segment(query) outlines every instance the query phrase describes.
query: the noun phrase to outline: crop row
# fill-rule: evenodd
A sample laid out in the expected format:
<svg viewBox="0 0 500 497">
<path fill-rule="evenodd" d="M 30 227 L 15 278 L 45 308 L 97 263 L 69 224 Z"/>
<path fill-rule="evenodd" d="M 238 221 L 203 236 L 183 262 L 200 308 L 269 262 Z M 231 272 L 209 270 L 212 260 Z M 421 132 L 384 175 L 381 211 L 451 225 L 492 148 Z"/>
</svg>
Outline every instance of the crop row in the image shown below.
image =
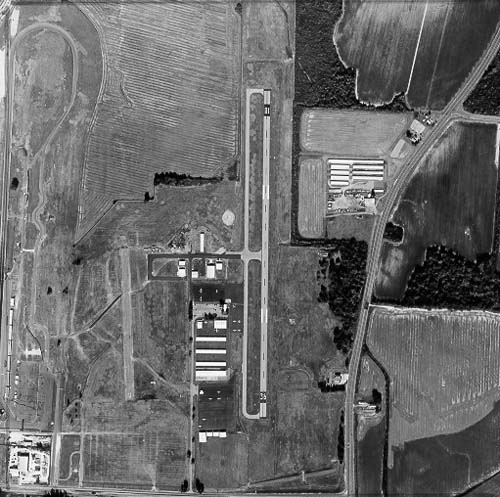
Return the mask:
<svg viewBox="0 0 500 497">
<path fill-rule="evenodd" d="M 154 173 L 169 171 L 209 177 L 217 174 L 234 154 L 237 131 L 237 80 L 235 50 L 231 36 L 229 6 L 225 3 L 202 4 L 189 2 L 182 4 L 148 4 L 148 8 L 135 4 L 110 4 L 94 12 L 105 28 L 105 46 L 112 71 L 106 87 L 88 149 L 84 190 L 109 199 L 133 197 L 141 198 L 147 190 L 152 191 Z M 83 215 L 92 206 L 86 203 Z"/>
</svg>

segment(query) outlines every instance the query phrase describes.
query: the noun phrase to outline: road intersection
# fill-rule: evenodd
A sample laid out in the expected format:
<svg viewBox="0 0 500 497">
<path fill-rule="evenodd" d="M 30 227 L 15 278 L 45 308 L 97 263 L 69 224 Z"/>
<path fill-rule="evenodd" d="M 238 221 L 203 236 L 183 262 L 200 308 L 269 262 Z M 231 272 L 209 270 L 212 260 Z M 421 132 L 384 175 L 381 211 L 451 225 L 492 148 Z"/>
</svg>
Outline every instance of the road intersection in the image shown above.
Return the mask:
<svg viewBox="0 0 500 497">
<path fill-rule="evenodd" d="M 438 122 L 428 133 L 407 160 L 393 189 L 387 194 L 384 204 L 385 208 L 377 220 L 370 239 L 366 273 L 366 280 L 362 298 L 362 303 L 354 342 L 349 365 L 349 379 L 346 391 L 345 418 L 345 473 L 346 493 L 350 496 L 356 495 L 356 477 L 355 448 L 356 439 L 355 434 L 356 424 L 354 408 L 356 389 L 359 378 L 361 355 L 366 336 L 369 313 L 369 304 L 371 300 L 377 275 L 386 223 L 390 220 L 393 210 L 421 161 L 437 140 L 454 121 L 461 120 L 461 112 L 463 103 L 479 81 L 500 48 L 500 25 L 488 47 L 460 89 L 443 110 Z"/>
</svg>

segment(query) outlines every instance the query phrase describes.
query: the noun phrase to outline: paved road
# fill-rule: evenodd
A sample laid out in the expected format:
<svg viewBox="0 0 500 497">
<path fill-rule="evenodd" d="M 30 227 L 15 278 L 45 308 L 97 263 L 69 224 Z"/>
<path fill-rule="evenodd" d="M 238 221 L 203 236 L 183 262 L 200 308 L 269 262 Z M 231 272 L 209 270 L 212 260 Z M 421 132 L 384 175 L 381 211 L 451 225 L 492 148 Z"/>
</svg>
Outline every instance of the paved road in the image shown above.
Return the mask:
<svg viewBox="0 0 500 497">
<path fill-rule="evenodd" d="M 262 196 L 262 232 L 261 255 L 261 325 L 260 384 L 260 407 L 259 414 L 261 418 L 267 417 L 267 375 L 268 331 L 268 316 L 269 262 L 269 217 L 270 207 L 269 184 L 270 172 L 269 168 L 270 164 L 270 132 L 271 110 L 271 94 L 270 90 L 264 90 L 264 110 L 263 145 L 263 173 Z"/>
<path fill-rule="evenodd" d="M 389 220 L 394 208 L 409 182 L 419 163 L 435 142 L 441 136 L 451 123 L 460 118 L 453 114 L 460 111 L 463 103 L 480 79 L 500 48 L 500 25 L 488 47 L 459 90 L 444 109 L 435 127 L 427 130 L 427 134 L 408 159 L 392 189 L 388 193 L 384 203 L 385 208 L 376 222 L 370 241 L 365 283 L 360 314 L 349 367 L 349 380 L 347 385 L 345 413 L 345 471 L 346 491 L 348 495 L 356 495 L 355 436 L 355 415 L 353 407 L 355 400 L 356 386 L 360 369 L 361 354 L 367 331 L 368 315 L 368 304 L 371 300 L 376 279 L 383 241 L 383 236 L 386 224 Z"/>
</svg>

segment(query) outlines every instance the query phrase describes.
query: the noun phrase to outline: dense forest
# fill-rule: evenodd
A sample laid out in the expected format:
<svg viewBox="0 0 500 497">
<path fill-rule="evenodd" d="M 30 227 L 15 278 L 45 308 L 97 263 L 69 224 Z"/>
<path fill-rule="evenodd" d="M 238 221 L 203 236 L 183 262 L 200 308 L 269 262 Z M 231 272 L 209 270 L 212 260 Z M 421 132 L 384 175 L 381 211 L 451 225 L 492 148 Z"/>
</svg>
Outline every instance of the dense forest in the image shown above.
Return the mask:
<svg viewBox="0 0 500 497">
<path fill-rule="evenodd" d="M 333 314 L 341 319 L 342 325 L 334 328 L 334 341 L 338 350 L 346 355 L 350 352 L 354 338 L 356 324 L 360 308 L 363 287 L 365 282 L 366 274 L 367 246 L 366 242 L 356 240 L 352 238 L 348 240 L 335 240 L 333 246 L 328 252 L 328 256 L 320 260 L 320 272 L 319 276 L 322 283 L 318 300 L 322 302 L 327 302 Z"/>
<path fill-rule="evenodd" d="M 454 309 L 478 309 L 500 311 L 500 274 L 496 267 L 496 255 L 483 254 L 477 256 L 477 261 L 470 261 L 448 248 L 441 246 L 432 246 L 427 249 L 426 258 L 423 264 L 416 266 L 409 280 L 406 292 L 401 304 L 407 306 L 434 307 L 444 307 Z"/>
<path fill-rule="evenodd" d="M 345 68 L 338 56 L 333 41 L 333 33 L 336 22 L 340 19 L 342 12 L 342 0 L 299 0 L 296 5 L 296 53 L 295 76 L 295 104 L 307 107 L 317 106 L 335 108 L 339 109 L 357 107 L 368 108 L 359 103 L 355 95 L 355 70 L 351 68 Z M 399 111 L 408 111 L 403 95 L 399 95 L 392 103 L 383 107 L 384 110 Z"/>
<path fill-rule="evenodd" d="M 483 76 L 472 92 L 464 103 L 464 107 L 467 111 L 480 114 L 496 115 L 500 115 L 500 93 L 498 89 L 500 86 L 500 52 L 498 52 L 492 63 L 488 68 Z"/>
<path fill-rule="evenodd" d="M 299 244 L 321 244 L 321 240 L 307 242 L 299 235 L 297 227 L 298 192 L 298 166 L 299 150 L 298 137 L 301 112 L 308 107 L 325 107 L 335 109 L 355 109 L 401 112 L 407 111 L 404 95 L 398 95 L 391 103 L 381 107 L 367 106 L 359 103 L 355 94 L 355 69 L 345 68 L 337 54 L 336 48 L 333 42 L 333 33 L 335 25 L 342 13 L 342 0 L 298 0 L 296 6 L 296 38 L 294 115 L 293 121 L 292 184 L 292 240 Z"/>
<path fill-rule="evenodd" d="M 181 174 L 174 172 L 165 172 L 161 173 L 156 173 L 154 179 L 154 185 L 157 186 L 161 184 L 169 186 L 197 186 L 216 183 L 222 181 L 222 177 L 209 177 L 211 178 L 197 176 L 193 176 L 186 174 Z"/>
</svg>

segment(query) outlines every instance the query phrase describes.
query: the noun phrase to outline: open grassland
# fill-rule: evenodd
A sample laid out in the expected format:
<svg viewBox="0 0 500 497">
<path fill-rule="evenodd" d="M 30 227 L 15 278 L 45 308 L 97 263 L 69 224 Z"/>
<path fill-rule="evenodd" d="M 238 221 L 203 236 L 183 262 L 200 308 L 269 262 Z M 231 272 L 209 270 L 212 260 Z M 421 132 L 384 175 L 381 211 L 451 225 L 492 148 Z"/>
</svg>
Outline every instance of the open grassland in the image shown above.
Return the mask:
<svg viewBox="0 0 500 497">
<path fill-rule="evenodd" d="M 42 362 L 21 364 L 23 371 L 18 398 L 21 416 L 32 429 L 49 430 L 54 422 L 53 399 L 56 389 L 51 371 L 67 372 L 65 336 L 70 332 L 71 309 L 78 268 L 72 264 L 72 246 L 77 217 L 78 186 L 81 179 L 86 132 L 97 98 L 101 74 L 101 60 L 99 40 L 92 25 L 75 5 L 42 5 L 19 7 L 19 28 L 17 36 L 11 46 L 11 57 L 15 59 L 15 72 L 10 89 L 14 104 L 11 167 L 28 197 L 16 208 L 15 240 L 19 240 L 13 259 L 11 278 L 18 281 L 16 289 L 16 305 L 23 311 L 16 322 L 19 353 L 24 345 L 31 347 L 37 342 L 42 352 Z M 25 248 L 33 249 L 32 253 L 21 252 Z M 74 384 L 71 397 L 77 389 Z M 41 26 L 38 22 L 50 23 Z M 21 412 L 29 408 L 31 412 Z"/>
<path fill-rule="evenodd" d="M 299 233 L 306 238 L 320 238 L 324 236 L 324 217 L 326 213 L 327 203 L 328 186 L 327 182 L 328 178 L 326 168 L 326 163 L 320 158 L 302 158 L 299 167 L 299 188 L 298 227 Z"/>
<path fill-rule="evenodd" d="M 54 128 L 64 115 L 66 107 L 70 102 L 72 73 L 74 69 L 72 65 L 72 53 L 68 42 L 59 32 L 41 29 L 26 34 L 17 46 L 14 54 L 17 79 L 14 92 L 13 145 L 19 147 L 23 147 L 27 154 L 33 156 L 38 152 Z"/>
<path fill-rule="evenodd" d="M 200 479 L 204 484 L 206 489 L 220 489 L 244 487 L 248 481 L 248 437 L 243 433 L 229 433 L 226 439 L 214 438 L 209 438 L 207 443 L 200 443 L 198 447 L 196 470 L 196 477 Z"/>
<path fill-rule="evenodd" d="M 449 128 L 427 155 L 411 180 L 393 216 L 394 223 L 404 228 L 403 242 L 398 246 L 385 242 L 382 253 L 382 264 L 377 283 L 376 294 L 378 298 L 400 300 L 403 296 L 409 276 L 416 264 L 423 261 L 427 247 L 434 244 L 445 245 L 471 260 L 475 260 L 477 255 L 491 252 L 493 243 L 497 171 L 494 163 L 497 126 L 485 124 L 458 123 Z"/>
<path fill-rule="evenodd" d="M 133 315 L 133 343 L 134 356 L 141 359 L 151 366 L 155 372 L 174 384 L 185 384 L 188 379 L 188 350 L 189 346 L 187 324 L 188 326 L 188 301 L 186 285 L 184 281 L 172 282 L 151 281 L 142 292 L 135 294 L 132 299 Z"/>
<path fill-rule="evenodd" d="M 335 30 L 336 45 L 342 59 L 347 66 L 357 69 L 357 96 L 361 101 L 377 105 L 388 103 L 399 93 L 407 93 L 407 100 L 412 107 L 441 109 L 458 89 L 486 47 L 495 30 L 500 14 L 500 5 L 494 0 L 468 0 L 457 2 L 415 2 L 408 0 L 397 2 L 359 2 L 355 0 L 344 0 L 344 13 Z"/>
<path fill-rule="evenodd" d="M 146 191 L 152 191 L 154 174 L 169 171 L 207 177 L 220 175 L 231 165 L 235 155 L 238 124 L 238 85 L 239 19 L 232 2 L 218 2 L 161 3 L 145 6 L 133 3 L 88 5 L 89 9 L 98 20 L 104 37 L 103 42 L 108 68 L 103 97 L 88 145 L 81 205 L 80 231 L 85 231 L 114 199 L 142 198 Z"/>
<path fill-rule="evenodd" d="M 241 191 L 233 182 L 225 181 L 217 184 L 200 187 L 157 187 L 155 202 L 117 202 L 109 212 L 102 218 L 93 231 L 83 238 L 78 245 L 78 251 L 84 256 L 92 258 L 101 253 L 123 245 L 124 242 L 133 248 L 157 246 L 166 248 L 171 241 L 179 247 L 183 243 L 176 240 L 180 230 L 184 232 L 184 245 L 191 231 L 203 230 L 206 235 L 206 247 L 210 242 L 210 251 L 214 252 L 222 246 L 229 250 L 241 248 L 242 242 L 243 214 L 243 204 Z M 235 214 L 235 223 L 231 226 L 226 226 L 221 219 L 227 208 Z"/>
<path fill-rule="evenodd" d="M 100 316 L 120 295 L 120 262 L 117 253 L 111 253 L 104 256 L 100 257 L 93 260 L 88 263 L 80 261 L 77 256 L 72 263 L 76 262 L 82 265 L 80 271 L 78 271 L 74 295 L 74 302 L 70 322 L 71 330 L 79 331 L 93 325 L 93 324 Z"/>
<path fill-rule="evenodd" d="M 367 157 L 371 158 L 383 156 L 388 153 L 391 147 L 406 128 L 409 114 L 383 113 L 355 111 L 339 111 L 318 108 L 314 109 L 306 109 L 302 114 L 300 124 L 300 146 L 303 151 L 331 154 L 337 157 Z"/>
<path fill-rule="evenodd" d="M 388 472 L 388 495 L 404 495 L 409 493 L 413 495 L 431 494 L 438 495 L 457 495 L 485 480 L 499 471 L 500 449 L 500 404 L 497 402 L 489 414 L 473 425 L 457 433 L 426 438 L 406 443 L 400 450 L 396 451 L 394 458 L 394 467 Z M 479 493 L 480 486 L 477 493 L 472 491 L 471 495 L 480 495 L 484 497 L 488 495 L 486 487 L 484 493 Z M 496 491 L 491 495 L 497 495 Z"/>
<path fill-rule="evenodd" d="M 389 434 L 389 466 L 392 466 L 393 449 L 402 446 L 405 442 L 439 434 L 456 433 L 476 423 L 488 413 L 500 396 L 500 339 L 498 335 L 500 315 L 476 311 L 428 311 L 412 309 L 386 308 L 375 307 L 371 314 L 368 341 L 369 348 L 388 373 L 391 383 L 391 414 Z"/>
</svg>

